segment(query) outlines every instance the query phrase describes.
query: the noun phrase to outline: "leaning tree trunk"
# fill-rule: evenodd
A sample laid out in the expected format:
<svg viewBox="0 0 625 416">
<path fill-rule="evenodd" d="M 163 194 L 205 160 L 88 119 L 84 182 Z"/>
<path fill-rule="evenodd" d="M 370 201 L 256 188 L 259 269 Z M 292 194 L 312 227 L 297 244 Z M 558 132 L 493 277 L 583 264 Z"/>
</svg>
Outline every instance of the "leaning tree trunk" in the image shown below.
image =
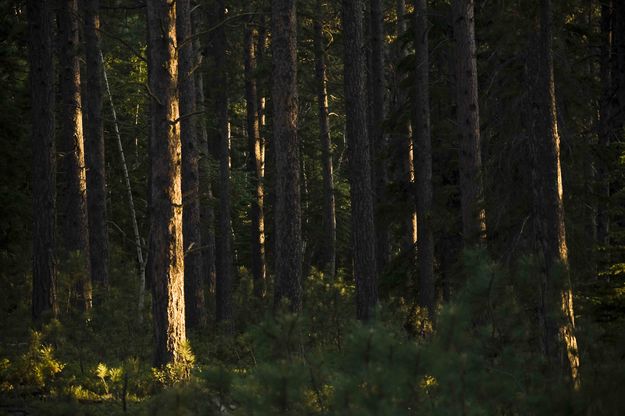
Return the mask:
<svg viewBox="0 0 625 416">
<path fill-rule="evenodd" d="M 456 46 L 455 50 L 457 115 L 457 125 L 460 143 L 459 165 L 460 171 L 460 186 L 463 234 L 465 246 L 471 247 L 484 241 L 486 228 L 485 213 L 482 202 L 483 196 L 483 186 L 478 99 L 478 84 L 476 58 L 476 45 L 474 29 L 474 0 L 453 0 L 453 23 Z"/>
<path fill-rule="evenodd" d="M 275 209 L 275 256 L 276 260 L 274 305 L 278 306 L 284 298 L 295 312 L 301 308 L 302 296 L 301 284 L 302 264 L 302 245 L 301 222 L 299 142 L 297 131 L 298 104 L 297 91 L 297 74 L 296 11 L 295 0 L 272 0 L 272 43 L 273 83 L 272 88 L 275 159 L 276 182 Z"/>
<path fill-rule="evenodd" d="M 323 203 L 323 231 L 322 254 L 323 268 L 330 277 L 334 277 L 336 270 L 336 219 L 333 172 L 332 147 L 328 112 L 327 81 L 323 32 L 323 24 L 322 1 L 317 1 L 317 13 L 314 23 L 315 73 L 315 77 L 317 92 L 320 139 L 322 149 Z"/>
<path fill-rule="evenodd" d="M 64 246 L 70 258 L 67 265 L 68 271 L 74 278 L 77 283 L 77 304 L 85 313 L 91 309 L 92 297 L 87 206 L 87 190 L 82 119 L 79 49 L 79 32 L 77 18 L 77 0 L 60 0 L 58 11 L 58 26 L 59 84 L 60 105 L 59 116 L 60 131 L 59 145 L 62 161 L 64 184 L 61 195 L 63 203 L 62 229 Z"/>
<path fill-rule="evenodd" d="M 182 147 L 182 180 L 183 212 L 183 239 L 185 254 L 185 267 L 184 272 L 186 321 L 189 327 L 196 327 L 204 322 L 206 318 L 204 294 L 202 279 L 202 264 L 199 186 L 199 150 L 196 105 L 196 87 L 193 71 L 194 67 L 191 10 L 191 0 L 178 0 L 176 25 L 178 44 L 178 84 L 180 104 L 180 131 Z"/>
<path fill-rule="evenodd" d="M 251 226 L 251 268 L 253 279 L 255 296 L 261 298 L 265 296 L 266 284 L 264 214 L 263 209 L 264 191 L 262 165 L 262 144 L 260 132 L 256 75 L 256 57 L 254 45 L 254 31 L 251 23 L 245 26 L 244 39 L 244 50 L 245 84 L 246 104 L 248 147 L 248 155 L 247 166 L 252 186 L 252 199 L 249 214 Z"/>
<path fill-rule="evenodd" d="M 52 38 L 52 14 L 49 0 L 29 0 L 27 4 L 29 61 L 30 75 L 30 88 L 32 111 L 32 172 L 33 242 L 32 305 L 31 309 L 33 321 L 40 322 L 47 314 L 56 315 L 55 277 L 56 267 L 55 262 L 56 240 L 55 225 L 56 185 L 56 154 L 54 138 L 55 131 L 54 120 L 54 80 Z"/>
<path fill-rule="evenodd" d="M 416 190 L 418 233 L 417 245 L 418 249 L 419 279 L 419 304 L 428 310 L 430 317 L 434 316 L 435 299 L 433 267 L 434 263 L 434 245 L 432 227 L 432 206 L 433 202 L 432 177 L 432 158 L 429 97 L 429 54 L 427 18 L 427 0 L 415 0 L 415 36 L 416 66 L 415 83 L 414 146 L 417 157 L 416 164 Z"/>
<path fill-rule="evenodd" d="M 224 0 L 217 0 L 217 17 L 219 26 L 215 32 L 214 44 L 215 62 L 215 74 L 216 92 L 215 102 L 218 125 L 218 140 L 217 149 L 219 161 L 219 174 L 218 181 L 219 201 L 217 238 L 216 242 L 219 250 L 216 285 L 216 318 L 218 322 L 223 322 L 226 326 L 226 330 L 230 330 L 233 317 L 232 294 L 233 254 L 231 227 L 230 176 L 230 133 L 228 115 L 228 103 L 227 85 L 228 77 L 226 55 L 227 42 L 224 24 L 219 24 L 225 20 L 225 5 Z"/>
<path fill-rule="evenodd" d="M 365 77 L 363 55 L 362 0 L 342 0 L 343 29 L 346 42 L 344 46 L 344 81 L 346 107 L 349 173 L 351 202 L 353 255 L 356 287 L 357 318 L 364 321 L 371 319 L 378 300 L 377 291 L 375 236 L 373 213 L 373 199 L 371 181 L 371 173 L 369 141 L 367 128 L 365 98 Z"/>
<path fill-rule="evenodd" d="M 84 100 L 86 120 L 85 139 L 85 154 L 87 186 L 87 199 L 91 269 L 92 280 L 96 284 L 106 289 L 109 284 L 108 268 L 109 256 L 109 247 L 107 221 L 106 196 L 105 146 L 103 129 L 102 108 L 103 93 L 102 82 L 103 67 L 100 55 L 99 22 L 99 0 L 86 0 L 84 4 L 84 25 L 86 68 L 87 73 L 86 84 L 84 91 Z"/>
<path fill-rule="evenodd" d="M 530 85 L 532 89 L 532 103 L 534 123 L 533 130 L 534 170 L 533 174 L 535 203 L 537 240 L 545 264 L 540 287 L 541 303 L 539 309 L 543 351 L 552 365 L 561 364 L 575 385 L 579 386 L 579 360 L 575 329 L 572 288 L 569 275 L 563 201 L 563 189 L 560 158 L 560 140 L 558 132 L 552 45 L 551 8 L 549 0 L 540 0 L 540 28 L 532 72 L 535 76 Z"/>
<path fill-rule="evenodd" d="M 148 270 L 152 284 L 154 329 L 156 341 L 155 367 L 180 361 L 185 340 L 184 257 L 182 226 L 181 147 L 177 85 L 178 67 L 176 59 L 176 6 L 168 0 L 152 0 L 147 3 L 149 34 L 148 46 L 152 67 L 149 76 L 149 88 L 152 104 L 151 166 L 151 191 L 150 236 L 148 263 Z"/>
</svg>

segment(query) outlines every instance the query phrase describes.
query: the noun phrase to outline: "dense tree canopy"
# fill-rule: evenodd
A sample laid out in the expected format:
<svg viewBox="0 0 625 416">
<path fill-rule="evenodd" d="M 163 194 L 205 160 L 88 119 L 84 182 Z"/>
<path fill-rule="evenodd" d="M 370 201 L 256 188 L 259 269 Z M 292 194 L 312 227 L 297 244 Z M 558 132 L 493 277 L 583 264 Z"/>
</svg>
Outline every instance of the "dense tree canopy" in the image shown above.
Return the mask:
<svg viewBox="0 0 625 416">
<path fill-rule="evenodd" d="M 614 0 L 173 0 L 0 0 L 0 411 L 9 414 L 389 414 L 625 414 L 625 157 L 625 2 Z"/>
</svg>

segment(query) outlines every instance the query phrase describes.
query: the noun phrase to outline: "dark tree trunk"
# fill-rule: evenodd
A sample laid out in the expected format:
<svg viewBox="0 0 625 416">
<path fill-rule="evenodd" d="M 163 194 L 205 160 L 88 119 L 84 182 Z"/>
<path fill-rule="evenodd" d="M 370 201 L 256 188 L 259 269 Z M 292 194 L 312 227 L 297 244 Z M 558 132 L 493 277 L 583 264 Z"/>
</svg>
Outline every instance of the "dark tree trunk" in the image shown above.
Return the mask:
<svg viewBox="0 0 625 416">
<path fill-rule="evenodd" d="M 541 326 L 543 351 L 551 364 L 556 366 L 560 363 L 577 386 L 579 379 L 579 359 L 575 331 L 572 291 L 568 268 L 568 258 L 564 218 L 563 191 L 560 157 L 560 139 L 558 131 L 552 45 L 551 8 L 549 0 L 540 0 L 540 29 L 536 48 L 535 67 L 529 71 L 535 76 L 531 83 L 533 116 L 534 184 L 537 242 L 544 261 L 545 268 L 540 286 L 540 298 L 539 317 Z"/>
<path fill-rule="evenodd" d="M 73 275 L 77 283 L 77 304 L 85 313 L 91 309 L 92 297 L 87 206 L 87 190 L 82 119 L 79 53 L 79 32 L 77 18 L 77 0 L 59 0 L 58 17 L 58 39 L 57 44 L 59 59 L 59 80 L 60 100 L 59 121 L 60 127 L 59 148 L 62 158 L 64 186 L 61 193 L 63 202 L 62 231 L 64 246 L 71 260 L 67 263 L 69 273 Z"/>
<path fill-rule="evenodd" d="M 453 21 L 455 42 L 456 70 L 457 125 L 460 143 L 459 165 L 460 171 L 460 186 L 463 232 L 465 246 L 471 247 L 481 243 L 485 239 L 486 225 L 485 213 L 482 202 L 483 196 L 483 187 L 479 116 L 477 67 L 476 62 L 476 46 L 474 28 L 474 0 L 453 0 Z"/>
<path fill-rule="evenodd" d="M 85 136 L 85 159 L 86 165 L 89 241 L 92 279 L 95 284 L 108 289 L 109 281 L 108 271 L 109 255 L 108 228 L 107 229 L 105 148 L 102 113 L 102 101 L 103 97 L 102 78 L 103 71 L 100 53 L 99 25 L 99 0 L 86 0 L 84 4 L 84 24 L 87 82 L 84 90 L 85 118 L 86 123 Z"/>
<path fill-rule="evenodd" d="M 194 59 L 192 35 L 191 4 L 190 0 L 178 0 L 176 27 L 178 43 L 178 85 L 180 104 L 180 131 L 182 147 L 182 182 L 183 212 L 183 237 L 185 256 L 184 276 L 186 321 L 189 327 L 196 327 L 205 322 L 206 316 L 204 294 L 202 280 L 202 264 L 199 183 L 199 172 L 198 168 L 199 152 L 196 106 L 196 86 L 193 72 Z"/>
<path fill-rule="evenodd" d="M 370 138 L 373 165 L 372 180 L 375 197 L 375 220 L 376 260 L 379 274 L 383 271 L 390 257 L 389 222 L 385 212 L 387 199 L 386 190 L 387 183 L 386 160 L 386 139 L 383 127 L 385 115 L 384 36 L 382 0 L 370 0 L 370 25 L 371 55 L 369 75 L 371 79 L 369 83 L 370 90 L 368 96 L 371 107 Z"/>
<path fill-rule="evenodd" d="M 244 37 L 245 63 L 245 84 L 248 145 L 248 155 L 247 164 L 252 190 L 252 200 L 249 214 L 251 225 L 251 269 L 253 277 L 255 296 L 261 298 L 265 296 L 266 288 L 266 283 L 264 218 L 263 207 L 264 193 L 262 163 L 262 144 L 260 132 L 256 75 L 256 56 L 254 44 L 254 29 L 249 23 L 245 29 Z"/>
<path fill-rule="evenodd" d="M 29 0 L 27 6 L 29 49 L 30 87 L 32 110 L 32 153 L 33 251 L 32 317 L 35 322 L 41 321 L 47 314 L 56 315 L 55 277 L 56 269 L 55 259 L 56 241 L 55 227 L 56 183 L 56 154 L 54 138 L 55 129 L 54 122 L 54 70 L 53 61 L 51 0 Z"/>
<path fill-rule="evenodd" d="M 433 317 L 435 308 L 435 293 L 433 268 L 434 262 L 434 245 L 432 227 L 432 201 L 433 197 L 432 182 L 432 157 L 429 94 L 429 57 L 427 7 L 427 0 L 415 0 L 415 42 L 416 60 L 415 89 L 416 93 L 415 104 L 414 148 L 417 156 L 416 165 L 416 190 L 418 233 L 417 245 L 418 249 L 419 279 L 419 305 L 428 309 L 430 317 Z"/>
<path fill-rule="evenodd" d="M 296 13 L 295 0 L 272 0 L 272 64 L 273 83 L 272 88 L 274 144 L 275 148 L 276 193 L 275 198 L 275 257 L 276 261 L 274 306 L 279 306 L 283 299 L 287 301 L 291 310 L 300 310 L 302 300 L 301 280 L 302 268 L 302 246 L 301 223 L 299 143 L 297 132 L 298 105 L 297 96 L 297 72 Z"/>
<path fill-rule="evenodd" d="M 176 5 L 167 0 L 152 0 L 147 3 L 149 34 L 148 46 L 152 67 L 149 76 L 149 84 L 152 106 L 151 170 L 151 187 L 150 238 L 148 263 L 148 271 L 151 276 L 154 329 L 156 341 L 155 366 L 178 362 L 181 358 L 181 353 L 186 336 L 185 328 L 184 275 L 184 254 L 182 230 L 181 151 L 180 129 L 177 89 L 178 66 L 176 60 Z"/>
<path fill-rule="evenodd" d="M 333 170 L 332 147 L 328 111 L 327 83 L 323 31 L 323 22 L 322 1 L 317 1 L 317 15 L 314 21 L 315 74 L 317 92 L 319 127 L 322 152 L 323 200 L 323 225 L 322 258 L 323 269 L 330 277 L 334 277 L 336 270 L 336 221 Z"/>
<path fill-rule="evenodd" d="M 227 90 L 228 77 L 226 56 L 227 42 L 224 25 L 220 25 L 215 32 L 214 44 L 215 64 L 215 78 L 216 90 L 215 102 L 218 125 L 218 137 L 217 150 L 219 161 L 218 189 L 219 193 L 218 228 L 216 235 L 216 242 L 219 254 L 217 258 L 216 299 L 216 318 L 218 322 L 222 322 L 231 328 L 233 316 L 232 291 L 233 259 L 230 190 L 230 134 L 228 112 L 229 104 Z M 223 0 L 218 0 L 216 14 L 218 23 L 225 19 L 225 4 Z"/>
<path fill-rule="evenodd" d="M 369 143 L 366 117 L 365 94 L 365 70 L 362 53 L 363 47 L 362 0 L 342 0 L 342 14 L 344 37 L 344 78 L 347 125 L 348 155 L 351 204 L 354 269 L 356 284 L 357 318 L 364 321 L 371 319 L 378 300 L 377 291 L 375 236 Z"/>
</svg>

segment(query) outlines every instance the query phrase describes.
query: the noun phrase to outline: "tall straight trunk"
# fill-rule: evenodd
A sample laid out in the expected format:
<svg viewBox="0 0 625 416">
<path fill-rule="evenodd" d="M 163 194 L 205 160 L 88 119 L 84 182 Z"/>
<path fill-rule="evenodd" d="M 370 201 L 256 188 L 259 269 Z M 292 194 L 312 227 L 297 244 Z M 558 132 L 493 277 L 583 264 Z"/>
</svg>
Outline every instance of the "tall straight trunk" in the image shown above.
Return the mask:
<svg viewBox="0 0 625 416">
<path fill-rule="evenodd" d="M 202 43 L 197 35 L 194 40 L 194 54 L 200 59 L 196 64 L 198 68 L 194 71 L 196 98 L 196 109 L 199 113 L 197 123 L 199 146 L 199 157 L 198 170 L 200 177 L 200 183 L 201 207 L 200 211 L 202 227 L 201 236 L 203 250 L 202 254 L 203 284 L 208 287 L 210 292 L 214 294 L 216 281 L 215 230 L 215 223 L 214 202 L 212 190 L 211 163 L 213 153 L 210 149 L 206 121 L 207 104 L 205 98 L 203 66 L 201 60 Z M 201 15 L 196 11 L 192 16 L 192 23 L 196 32 L 200 32 L 201 22 Z"/>
<path fill-rule="evenodd" d="M 32 303 L 31 307 L 32 317 L 35 322 L 39 322 L 48 314 L 56 315 L 55 275 L 56 271 L 55 257 L 56 245 L 55 223 L 56 205 L 56 154 L 54 136 L 55 132 L 54 115 L 54 75 L 52 37 L 52 18 L 50 0 L 29 0 L 27 4 L 29 58 L 32 129 L 31 133 L 32 153 L 33 261 Z"/>
<path fill-rule="evenodd" d="M 103 93 L 102 82 L 103 67 L 100 55 L 99 22 L 99 0 L 85 0 L 84 5 L 84 25 L 86 68 L 87 74 L 86 80 L 87 84 L 84 90 L 84 100 L 86 120 L 85 139 L 85 154 L 87 186 L 87 199 L 91 269 L 92 281 L 97 285 L 107 288 L 109 284 L 108 268 L 109 258 L 109 247 L 107 221 L 106 196 L 105 146 L 103 129 L 102 108 Z"/>
<path fill-rule="evenodd" d="M 283 299 L 287 301 L 291 310 L 301 310 L 302 294 L 301 285 L 302 263 L 302 245 L 301 222 L 299 144 L 297 132 L 298 105 L 297 90 L 297 72 L 296 11 L 295 0 L 272 0 L 272 73 L 273 77 L 272 92 L 276 182 L 275 209 L 275 256 L 276 260 L 274 306 L 279 306 Z"/>
<path fill-rule="evenodd" d="M 404 90 L 405 75 L 399 69 L 399 65 L 407 57 L 406 50 L 403 46 L 403 37 L 407 30 L 406 19 L 406 7 L 405 0 L 396 0 L 396 11 L 397 17 L 396 32 L 397 40 L 395 46 L 395 65 L 393 91 L 395 116 L 399 119 L 394 133 L 392 146 L 394 162 L 393 178 L 400 187 L 400 202 L 410 201 L 401 220 L 401 248 L 410 258 L 411 264 L 415 258 L 415 247 L 417 240 L 417 224 L 416 207 L 413 202 L 415 173 L 414 168 L 414 155 L 412 141 L 412 133 L 411 118 L 403 115 L 405 107 L 409 104 L 407 95 Z"/>
<path fill-rule="evenodd" d="M 376 261 L 379 273 L 383 271 L 390 257 L 389 222 L 385 212 L 387 175 L 386 168 L 386 139 L 383 127 L 385 115 L 384 34 L 382 0 L 370 0 L 370 25 L 371 55 L 369 75 L 370 77 L 368 98 L 371 106 L 370 138 L 373 165 L 372 180 L 375 197 L 375 212 L 374 217 L 375 221 Z"/>
<path fill-rule="evenodd" d="M 611 96 L 612 92 L 610 56 L 612 45 L 612 30 L 611 26 L 612 2 L 601 4 L 601 15 L 600 32 L 601 38 L 600 61 L 600 75 L 602 94 L 600 100 L 599 116 L 600 120 L 598 139 L 598 157 L 596 162 L 597 176 L 597 201 L 596 226 L 597 244 L 605 249 L 609 244 L 609 231 L 610 227 L 609 214 L 610 181 L 609 176 L 609 166 L 608 162 L 613 122 L 611 118 Z"/>
<path fill-rule="evenodd" d="M 77 304 L 85 313 L 91 309 L 92 296 L 87 208 L 87 189 L 84 148 L 81 98 L 80 94 L 81 86 L 79 55 L 79 32 L 77 18 L 77 0 L 58 0 L 58 39 L 57 44 L 59 59 L 59 83 L 60 101 L 59 120 L 60 126 L 59 149 L 62 156 L 62 164 L 64 176 L 64 188 L 62 189 L 63 213 L 62 231 L 64 246 L 71 259 L 68 271 L 73 275 L 77 282 Z"/>
<path fill-rule="evenodd" d="M 185 328 L 184 275 L 184 254 L 182 230 L 181 147 L 179 115 L 179 104 L 177 94 L 178 65 L 176 58 L 176 5 L 168 0 L 152 0 L 147 3 L 149 34 L 148 48 L 152 65 L 149 75 L 149 86 L 152 104 L 151 168 L 151 187 L 150 236 L 148 263 L 148 271 L 151 275 L 154 328 L 156 343 L 154 366 L 161 366 L 179 361 L 186 336 Z"/>
<path fill-rule="evenodd" d="M 230 190 L 230 134 L 228 114 L 229 100 L 228 102 L 227 85 L 228 79 L 226 55 L 227 41 L 223 23 L 215 32 L 214 44 L 215 64 L 215 75 L 216 91 L 215 102 L 218 125 L 218 137 L 217 150 L 219 161 L 218 187 L 219 195 L 218 228 L 216 235 L 216 243 L 219 251 L 217 268 L 216 285 L 216 318 L 218 322 L 222 322 L 230 326 L 233 318 L 232 297 L 232 287 L 233 259 Z M 216 13 L 218 24 L 225 19 L 225 5 L 224 0 L 218 0 Z"/>
<path fill-rule="evenodd" d="M 483 186 L 479 116 L 478 91 L 478 81 L 476 59 L 476 46 L 474 28 L 474 0 L 452 0 L 454 36 L 456 43 L 455 53 L 457 114 L 457 125 L 460 143 L 459 165 L 460 171 L 460 186 L 463 234 L 465 246 L 471 247 L 481 243 L 485 239 L 486 225 L 485 212 L 483 206 Z"/>
<path fill-rule="evenodd" d="M 427 7 L 427 0 L 415 0 L 415 42 L 416 60 L 415 89 L 416 93 L 414 115 L 415 124 L 414 129 L 414 147 L 417 155 L 416 166 L 416 191 L 418 230 L 417 246 L 418 250 L 419 278 L 419 305 L 428 309 L 430 317 L 434 316 L 435 299 L 433 267 L 434 261 L 434 245 L 431 219 L 432 215 L 433 194 L 432 185 L 432 157 L 429 95 L 429 57 Z"/>
<path fill-rule="evenodd" d="M 264 216 L 263 209 L 264 193 L 262 163 L 262 143 L 260 133 L 258 106 L 258 98 L 256 78 L 256 56 L 254 44 L 254 28 L 249 24 L 245 26 L 244 41 L 244 51 L 245 83 L 247 126 L 248 144 L 248 155 L 247 164 L 252 190 L 252 200 L 249 214 L 251 225 L 251 267 L 254 285 L 254 295 L 260 298 L 265 297 L 266 287 Z"/>
<path fill-rule="evenodd" d="M 334 277 L 336 270 L 336 219 L 333 172 L 332 146 L 328 113 L 327 80 L 324 45 L 322 2 L 318 0 L 317 5 L 317 14 L 314 21 L 315 77 L 317 93 L 320 140 L 322 150 L 323 202 L 323 231 L 322 254 L 323 269 L 330 277 Z"/>
<path fill-rule="evenodd" d="M 356 287 L 357 318 L 364 321 L 371 319 L 378 300 L 377 289 L 377 276 L 374 220 L 369 141 L 366 118 L 365 91 L 365 76 L 363 56 L 362 0 L 342 0 L 342 15 L 344 38 L 344 78 L 347 138 L 351 203 L 353 252 Z"/>
<path fill-rule="evenodd" d="M 194 59 L 192 35 L 191 4 L 190 0 L 178 0 L 176 27 L 178 43 L 178 87 L 180 103 L 180 130 L 182 149 L 182 182 L 183 212 L 183 239 L 185 256 L 184 280 L 186 321 L 189 327 L 196 327 L 204 322 L 206 318 L 204 294 L 202 280 L 202 264 L 199 183 L 199 150 L 196 105 L 196 86 L 193 72 Z"/>
<path fill-rule="evenodd" d="M 568 268 L 568 258 L 564 218 L 563 191 L 560 157 L 560 140 L 558 132 L 552 45 L 551 10 L 550 0 L 540 0 L 540 28 L 536 50 L 535 66 L 532 70 L 535 74 L 532 95 L 534 116 L 534 178 L 537 242 L 542 253 L 545 267 L 540 287 L 541 291 L 541 304 L 539 309 L 543 350 L 551 365 L 561 364 L 575 385 L 579 384 L 579 360 L 575 329 L 572 291 Z"/>
</svg>

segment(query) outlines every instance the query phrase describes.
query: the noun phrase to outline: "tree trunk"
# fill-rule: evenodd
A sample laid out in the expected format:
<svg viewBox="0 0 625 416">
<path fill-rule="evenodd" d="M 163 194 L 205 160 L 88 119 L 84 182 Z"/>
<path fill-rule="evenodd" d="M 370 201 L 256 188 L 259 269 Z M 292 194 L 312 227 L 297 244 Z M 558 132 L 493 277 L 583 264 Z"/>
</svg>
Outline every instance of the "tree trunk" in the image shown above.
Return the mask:
<svg viewBox="0 0 625 416">
<path fill-rule="evenodd" d="M 32 112 L 32 152 L 33 252 L 32 319 L 36 322 L 41 321 L 47 314 L 56 315 L 55 275 L 56 271 L 55 256 L 56 244 L 55 221 L 56 189 L 56 154 L 54 138 L 55 131 L 54 120 L 54 80 L 52 40 L 52 14 L 49 0 L 29 0 L 27 4 L 29 47 L 30 86 Z"/>
<path fill-rule="evenodd" d="M 549 0 L 540 0 L 540 28 L 535 61 L 535 67 L 530 71 L 536 75 L 532 83 L 532 103 L 534 122 L 534 188 L 538 244 L 543 256 L 545 268 L 540 286 L 541 304 L 539 309 L 542 334 L 542 347 L 547 358 L 553 366 L 562 365 L 575 385 L 579 385 L 579 359 L 575 331 L 572 291 L 568 268 L 568 259 L 564 216 L 562 179 L 560 159 L 560 140 L 558 131 L 552 45 L 551 8 Z"/>
<path fill-rule="evenodd" d="M 369 76 L 371 77 L 369 97 L 371 107 L 370 138 L 373 165 L 372 180 L 375 196 L 375 215 L 376 262 L 378 269 L 378 274 L 382 272 L 388 262 L 390 254 L 389 223 L 385 210 L 387 197 L 386 192 L 387 181 L 386 162 L 386 139 L 383 126 L 385 115 L 384 34 L 382 0 L 370 0 L 370 23 L 371 55 Z"/>
<path fill-rule="evenodd" d="M 332 146 L 328 113 L 327 81 L 323 32 L 323 22 L 322 1 L 317 1 L 317 13 L 314 23 L 315 73 L 315 77 L 317 92 L 320 139 L 322 149 L 323 181 L 323 226 L 322 257 L 323 269 L 330 277 L 334 277 L 336 272 L 336 219 L 333 172 Z"/>
<path fill-rule="evenodd" d="M 87 0 L 84 4 L 84 24 L 87 83 L 84 94 L 86 122 L 85 137 L 85 159 L 86 165 L 89 241 L 92 278 L 95 284 L 108 289 L 109 281 L 108 271 L 109 255 L 106 200 L 105 143 L 103 130 L 102 107 L 103 92 L 102 85 L 102 61 L 100 55 L 99 22 L 99 0 Z"/>
<path fill-rule="evenodd" d="M 279 306 L 283 298 L 287 301 L 291 310 L 297 311 L 301 309 L 302 240 L 301 227 L 299 143 L 297 132 L 298 104 L 297 91 L 297 51 L 296 32 L 297 26 L 295 0 L 272 0 L 272 50 L 273 76 L 272 95 L 276 177 L 275 214 L 276 223 L 275 238 L 276 261 L 274 307 Z"/>
<path fill-rule="evenodd" d="M 245 84 L 248 145 L 248 155 L 247 164 L 252 190 L 252 200 L 249 214 L 251 225 L 251 269 L 253 277 L 255 296 L 261 298 L 265 296 L 266 288 L 266 283 L 264 218 L 263 207 L 264 193 L 262 163 L 262 143 L 260 133 L 256 76 L 256 55 L 254 45 L 254 29 L 249 23 L 245 28 L 244 38 L 245 62 Z"/>
<path fill-rule="evenodd" d="M 153 314 L 156 343 L 155 366 L 178 362 L 181 358 L 181 353 L 186 336 L 185 331 L 184 274 L 184 254 L 182 228 L 181 153 L 181 146 L 177 86 L 178 66 L 176 60 L 176 5 L 167 0 L 152 0 L 147 3 L 149 34 L 148 48 L 152 65 L 149 78 L 149 86 L 152 103 L 153 136 L 151 140 L 151 187 L 150 236 L 148 270 L 151 275 Z"/>
<path fill-rule="evenodd" d="M 345 100 L 347 127 L 349 174 L 350 184 L 354 267 L 357 295 L 357 318 L 364 321 L 371 319 L 378 300 L 377 292 L 375 234 L 373 215 L 373 201 L 371 181 L 371 165 L 366 117 L 365 94 L 365 70 L 362 53 L 363 47 L 362 0 L 342 0 L 342 14 L 344 37 L 344 74 Z"/>
<path fill-rule="evenodd" d="M 483 186 L 479 116 L 477 67 L 476 62 L 476 46 L 474 30 L 474 0 L 453 0 L 453 21 L 455 42 L 456 67 L 457 125 L 460 143 L 459 165 L 460 171 L 460 186 L 463 232 L 465 246 L 471 247 L 481 243 L 485 239 L 486 225 L 483 204 Z"/>
<path fill-rule="evenodd" d="M 417 155 L 416 166 L 416 190 L 418 233 L 417 243 L 419 271 L 419 304 L 428 310 L 430 317 L 434 317 L 435 304 L 434 277 L 433 273 L 434 255 L 434 245 L 431 219 L 432 215 L 433 194 L 432 185 L 432 157 L 429 94 L 429 57 L 427 7 L 427 0 L 415 0 L 415 42 L 416 60 L 415 89 L 416 93 L 415 106 L 414 147 Z"/>
<path fill-rule="evenodd" d="M 222 23 L 215 32 L 214 44 L 215 62 L 215 73 L 216 93 L 215 102 L 218 125 L 218 141 L 217 148 L 219 163 L 218 189 L 219 193 L 218 228 L 216 235 L 216 242 L 219 253 L 217 266 L 216 291 L 216 321 L 226 323 L 227 330 L 231 329 L 233 316 L 232 297 L 232 286 L 233 264 L 230 189 L 230 134 L 228 114 L 229 104 L 227 90 L 228 77 L 226 55 L 227 42 L 224 25 Z M 224 0 L 217 0 L 217 23 L 223 22 L 226 10 Z"/>
<path fill-rule="evenodd" d="M 79 38 L 77 0 L 59 0 L 58 17 L 58 48 L 60 77 L 59 86 L 60 103 L 59 118 L 60 127 L 59 148 L 62 158 L 64 185 L 61 193 L 63 204 L 63 216 L 62 226 L 64 246 L 69 256 L 68 271 L 77 282 L 77 304 L 85 313 L 91 309 L 92 297 L 87 206 L 87 190 L 80 89 Z"/>
<path fill-rule="evenodd" d="M 181 119 L 180 124 L 180 130 L 182 149 L 182 180 L 183 212 L 183 237 L 185 256 L 185 265 L 184 272 L 186 321 L 189 327 L 196 327 L 205 322 L 206 316 L 204 294 L 202 280 L 202 261 L 199 186 L 199 172 L 198 167 L 199 151 L 196 106 L 196 86 L 193 72 L 194 62 L 191 14 L 191 0 L 178 0 L 176 27 L 178 43 L 178 83 Z"/>
</svg>

